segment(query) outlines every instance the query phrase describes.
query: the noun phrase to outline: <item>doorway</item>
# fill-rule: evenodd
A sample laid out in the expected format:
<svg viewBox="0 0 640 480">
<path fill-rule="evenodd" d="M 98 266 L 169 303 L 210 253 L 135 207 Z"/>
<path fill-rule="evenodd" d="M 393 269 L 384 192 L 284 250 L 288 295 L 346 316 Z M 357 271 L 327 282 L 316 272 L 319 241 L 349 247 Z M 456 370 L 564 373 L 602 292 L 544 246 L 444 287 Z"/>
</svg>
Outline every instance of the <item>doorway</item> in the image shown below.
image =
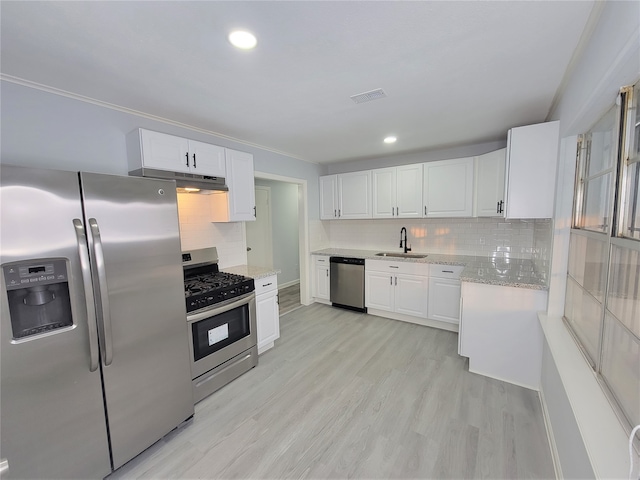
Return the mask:
<svg viewBox="0 0 640 480">
<path fill-rule="evenodd" d="M 256 266 L 269 268 L 274 266 L 273 251 L 272 221 L 271 202 L 271 190 L 270 186 L 255 185 L 255 192 L 256 218 L 255 222 L 246 222 L 247 258 L 247 264 L 251 266 Z"/>
</svg>

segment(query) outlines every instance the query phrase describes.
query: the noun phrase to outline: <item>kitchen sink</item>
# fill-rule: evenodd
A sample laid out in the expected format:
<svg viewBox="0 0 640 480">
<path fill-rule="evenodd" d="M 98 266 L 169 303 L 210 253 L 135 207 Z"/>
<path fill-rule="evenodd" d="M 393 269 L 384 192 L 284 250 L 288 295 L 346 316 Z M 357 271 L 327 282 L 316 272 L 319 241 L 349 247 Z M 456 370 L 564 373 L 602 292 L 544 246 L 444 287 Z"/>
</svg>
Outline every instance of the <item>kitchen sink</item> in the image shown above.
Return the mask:
<svg viewBox="0 0 640 480">
<path fill-rule="evenodd" d="M 429 255 L 421 254 L 404 253 L 386 252 L 381 252 L 374 255 L 384 257 L 409 258 L 413 258 L 418 259 L 425 258 Z"/>
</svg>

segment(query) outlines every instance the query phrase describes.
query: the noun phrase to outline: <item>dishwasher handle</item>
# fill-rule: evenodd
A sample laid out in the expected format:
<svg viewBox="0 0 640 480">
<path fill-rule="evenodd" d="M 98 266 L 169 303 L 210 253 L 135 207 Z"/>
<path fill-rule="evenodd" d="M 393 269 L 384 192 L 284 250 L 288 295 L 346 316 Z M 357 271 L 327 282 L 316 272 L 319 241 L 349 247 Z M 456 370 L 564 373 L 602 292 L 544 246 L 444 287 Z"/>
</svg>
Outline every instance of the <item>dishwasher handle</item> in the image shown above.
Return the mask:
<svg viewBox="0 0 640 480">
<path fill-rule="evenodd" d="M 360 258 L 344 257 L 331 256 L 330 259 L 330 263 L 350 264 L 353 265 L 365 265 L 365 260 Z"/>
</svg>

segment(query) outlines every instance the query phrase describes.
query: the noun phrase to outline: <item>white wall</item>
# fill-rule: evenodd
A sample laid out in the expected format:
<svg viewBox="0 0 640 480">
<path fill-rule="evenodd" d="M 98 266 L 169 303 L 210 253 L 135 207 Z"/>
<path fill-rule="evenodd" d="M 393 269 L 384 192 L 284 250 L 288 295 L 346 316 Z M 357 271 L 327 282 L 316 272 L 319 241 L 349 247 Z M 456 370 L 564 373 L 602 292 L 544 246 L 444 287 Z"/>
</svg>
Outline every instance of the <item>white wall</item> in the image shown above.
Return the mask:
<svg viewBox="0 0 640 480">
<path fill-rule="evenodd" d="M 299 233 L 298 222 L 298 185 L 283 182 L 260 179 L 256 179 L 256 185 L 267 186 L 271 188 L 271 209 L 272 229 L 273 267 L 282 271 L 278 276 L 278 284 L 283 285 L 300 280 L 299 249 L 298 237 Z"/>
<path fill-rule="evenodd" d="M 125 135 L 139 127 L 193 139 L 254 154 L 254 167 L 257 171 L 308 180 L 308 214 L 310 219 L 319 219 L 319 204 L 318 176 L 326 172 L 323 167 L 257 147 L 159 119 L 152 118 L 25 86 L 2 80 L 0 84 L 0 113 L 1 117 L 0 136 L 2 140 L 0 148 L 2 163 L 67 170 L 128 175 Z"/>
<path fill-rule="evenodd" d="M 570 226 L 573 186 L 570 177 L 575 167 L 575 156 L 570 150 L 575 147 L 575 136 L 589 129 L 595 122 L 615 102 L 619 87 L 632 84 L 640 79 L 640 2 L 607 1 L 597 5 L 601 12 L 590 36 L 584 43 L 572 71 L 568 73 L 564 89 L 548 119 L 560 121 L 562 148 L 560 159 L 553 246 L 552 275 L 550 286 L 550 321 L 560 322 L 561 306 L 564 301 L 564 285 L 562 277 L 566 274 L 568 251 L 567 230 Z M 550 421 L 562 471 L 567 478 L 584 477 L 626 477 L 629 467 L 625 459 L 626 433 L 611 411 L 580 413 L 579 405 L 571 404 L 570 398 L 584 399 L 586 393 L 573 391 L 563 376 L 575 376 L 577 372 L 568 370 L 547 345 L 543 352 L 542 395 Z M 578 355 L 577 348 L 568 334 L 560 338 L 546 338 L 559 351 L 574 351 Z M 594 428 L 601 418 L 614 418 L 607 423 L 609 433 L 605 434 L 603 428 Z M 586 361 L 578 364 L 587 378 L 592 375 Z M 604 396 L 596 385 L 586 396 Z M 616 462 L 610 453 L 603 458 L 604 446 L 616 452 Z M 584 433 L 595 430 L 601 432 L 590 435 Z"/>
</svg>

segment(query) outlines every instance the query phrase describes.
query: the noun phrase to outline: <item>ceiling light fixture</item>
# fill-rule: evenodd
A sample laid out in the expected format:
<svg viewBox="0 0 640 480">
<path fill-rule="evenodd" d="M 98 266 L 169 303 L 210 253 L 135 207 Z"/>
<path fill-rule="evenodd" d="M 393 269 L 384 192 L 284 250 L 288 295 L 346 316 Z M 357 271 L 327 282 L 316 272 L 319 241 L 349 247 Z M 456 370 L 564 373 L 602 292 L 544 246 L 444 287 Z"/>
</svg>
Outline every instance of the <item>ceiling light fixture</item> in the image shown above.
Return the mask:
<svg viewBox="0 0 640 480">
<path fill-rule="evenodd" d="M 257 43 L 256 37 L 248 31 L 237 30 L 230 33 L 228 37 L 231 44 L 238 48 L 247 50 L 255 47 Z"/>
<path fill-rule="evenodd" d="M 384 140 L 383 139 L 384 143 L 389 144 L 395 143 L 397 141 L 397 137 L 395 136 L 387 136 Z"/>
</svg>

